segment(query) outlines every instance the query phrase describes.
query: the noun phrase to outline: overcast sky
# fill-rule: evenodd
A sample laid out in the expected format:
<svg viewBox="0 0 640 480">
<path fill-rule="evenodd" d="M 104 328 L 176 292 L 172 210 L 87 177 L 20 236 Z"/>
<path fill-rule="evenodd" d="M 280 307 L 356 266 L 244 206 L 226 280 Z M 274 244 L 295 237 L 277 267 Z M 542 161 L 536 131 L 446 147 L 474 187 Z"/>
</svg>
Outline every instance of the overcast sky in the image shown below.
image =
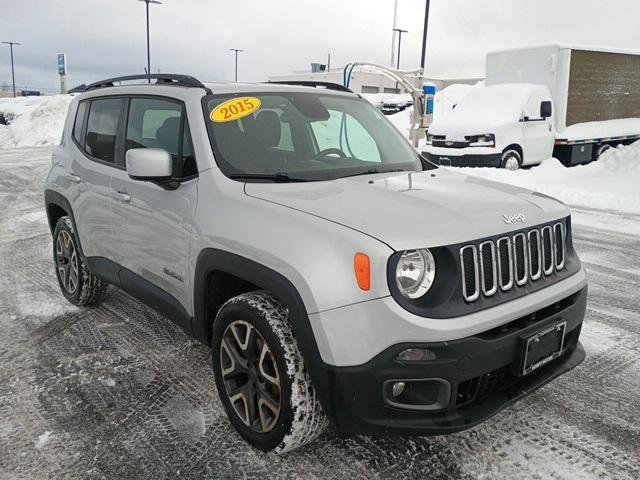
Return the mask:
<svg viewBox="0 0 640 480">
<path fill-rule="evenodd" d="M 151 5 L 152 71 L 192 74 L 204 80 L 230 80 L 233 76 L 233 55 L 228 48 L 241 48 L 239 80 L 265 81 L 269 75 L 308 68 L 310 61 L 325 63 L 327 53 L 332 52 L 332 66 L 340 66 L 350 61 L 363 60 L 389 64 L 394 0 L 163 0 L 163 5 Z M 485 52 L 497 49 L 556 42 L 610 46 L 632 49 L 640 47 L 640 0 L 431 0 L 427 61 L 427 75 L 438 77 L 483 76 Z M 142 72 L 146 62 L 144 3 L 133 0 L 0 0 L 0 41 L 17 41 L 23 44 L 15 48 L 16 82 L 19 87 L 57 89 L 56 54 L 66 52 L 69 66 L 69 87 L 106 77 Z M 417 68 L 420 56 L 424 0 L 400 0 L 398 26 L 410 31 L 402 37 L 402 68 Z M 0 52 L 0 84 L 11 81 L 8 45 L 2 45 Z"/>
</svg>

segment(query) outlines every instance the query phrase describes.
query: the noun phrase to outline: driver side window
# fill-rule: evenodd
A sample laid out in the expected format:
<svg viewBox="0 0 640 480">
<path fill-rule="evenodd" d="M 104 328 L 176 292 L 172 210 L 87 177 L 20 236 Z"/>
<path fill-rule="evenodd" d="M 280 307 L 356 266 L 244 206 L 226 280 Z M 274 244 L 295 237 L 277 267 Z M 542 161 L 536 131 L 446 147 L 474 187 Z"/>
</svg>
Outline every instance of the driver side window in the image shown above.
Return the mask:
<svg viewBox="0 0 640 480">
<path fill-rule="evenodd" d="M 343 151 L 345 155 L 362 161 L 377 163 L 381 162 L 380 152 L 374 139 L 357 119 L 347 114 L 333 110 L 329 110 L 330 115 L 329 119 L 322 121 L 315 121 L 311 122 L 311 128 L 315 137 L 319 152 L 320 151 L 333 148 Z"/>
<path fill-rule="evenodd" d="M 130 102 L 127 125 L 126 144 L 126 150 L 134 148 L 159 148 L 167 151 L 171 155 L 174 165 L 174 174 L 177 179 L 189 178 L 197 174 L 197 169 L 190 136 L 183 106 L 180 102 L 156 98 L 132 98 Z"/>
</svg>

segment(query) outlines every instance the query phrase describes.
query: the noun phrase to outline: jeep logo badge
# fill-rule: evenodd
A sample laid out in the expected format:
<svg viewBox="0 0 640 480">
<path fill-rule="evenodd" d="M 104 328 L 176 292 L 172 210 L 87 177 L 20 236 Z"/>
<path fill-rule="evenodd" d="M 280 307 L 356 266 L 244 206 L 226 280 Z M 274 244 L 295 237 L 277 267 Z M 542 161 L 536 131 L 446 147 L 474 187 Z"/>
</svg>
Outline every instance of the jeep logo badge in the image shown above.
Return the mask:
<svg viewBox="0 0 640 480">
<path fill-rule="evenodd" d="M 512 215 L 503 215 L 503 221 L 507 224 L 515 223 L 517 222 L 524 223 L 526 220 L 525 214 L 519 213 L 518 214 Z"/>
</svg>

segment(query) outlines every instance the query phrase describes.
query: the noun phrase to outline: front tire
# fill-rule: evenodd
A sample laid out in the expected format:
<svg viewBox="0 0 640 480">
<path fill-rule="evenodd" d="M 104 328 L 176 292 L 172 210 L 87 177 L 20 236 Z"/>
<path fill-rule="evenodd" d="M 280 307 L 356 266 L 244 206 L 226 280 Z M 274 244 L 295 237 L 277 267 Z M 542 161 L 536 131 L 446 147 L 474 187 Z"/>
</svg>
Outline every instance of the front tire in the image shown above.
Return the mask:
<svg viewBox="0 0 640 480">
<path fill-rule="evenodd" d="M 328 423 L 313 387 L 288 321 L 288 310 L 267 292 L 258 291 L 236 296 L 222 306 L 215 320 L 212 335 L 212 360 L 217 389 L 229 419 L 240 435 L 251 445 L 261 450 L 282 453 L 295 449 L 312 441 L 322 433 Z"/>
<path fill-rule="evenodd" d="M 68 216 L 63 216 L 56 223 L 53 236 L 53 255 L 56 274 L 61 291 L 65 298 L 71 303 L 78 306 L 96 305 L 102 302 L 106 296 L 108 284 L 95 276 L 91 271 L 80 253 L 72 222 Z"/>
<path fill-rule="evenodd" d="M 522 165 L 522 159 L 521 155 L 519 151 L 514 149 L 508 149 L 503 152 L 501 162 L 501 166 L 502 168 L 514 171 L 519 169 Z"/>
</svg>

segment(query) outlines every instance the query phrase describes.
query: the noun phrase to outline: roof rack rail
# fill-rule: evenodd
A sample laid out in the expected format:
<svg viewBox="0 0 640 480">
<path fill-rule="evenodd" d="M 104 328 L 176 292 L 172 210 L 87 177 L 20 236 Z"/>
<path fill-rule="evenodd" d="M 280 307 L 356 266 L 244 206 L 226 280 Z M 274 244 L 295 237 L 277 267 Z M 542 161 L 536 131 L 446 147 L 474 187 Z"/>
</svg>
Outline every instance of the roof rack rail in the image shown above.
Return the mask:
<svg viewBox="0 0 640 480">
<path fill-rule="evenodd" d="M 267 83 L 276 84 L 282 84 L 302 86 L 316 87 L 320 87 L 332 90 L 346 92 L 351 93 L 355 93 L 350 89 L 342 85 L 336 83 L 330 82 L 321 81 L 305 80 L 294 80 L 290 81 L 270 81 Z"/>
<path fill-rule="evenodd" d="M 212 91 L 208 88 L 198 80 L 192 76 L 176 74 L 141 74 L 137 75 L 133 75 L 116 77 L 103 80 L 88 85 L 85 90 L 86 91 L 94 90 L 102 88 L 113 87 L 115 83 L 136 80 L 148 80 L 155 79 L 156 81 L 153 85 L 165 85 L 202 88 L 206 90 L 209 95 Z"/>
</svg>

